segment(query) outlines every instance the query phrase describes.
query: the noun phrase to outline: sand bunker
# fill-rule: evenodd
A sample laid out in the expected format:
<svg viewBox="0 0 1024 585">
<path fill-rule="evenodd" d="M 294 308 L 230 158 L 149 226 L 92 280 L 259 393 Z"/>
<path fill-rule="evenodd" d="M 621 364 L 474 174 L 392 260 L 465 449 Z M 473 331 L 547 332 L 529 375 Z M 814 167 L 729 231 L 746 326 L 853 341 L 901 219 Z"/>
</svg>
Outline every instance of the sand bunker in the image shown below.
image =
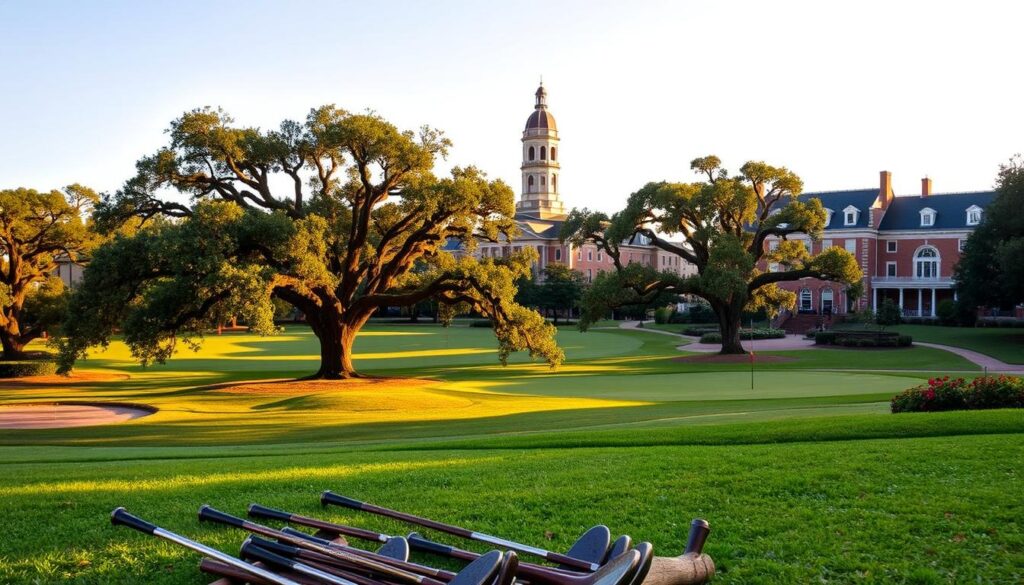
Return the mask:
<svg viewBox="0 0 1024 585">
<path fill-rule="evenodd" d="M 140 405 L 88 403 L 75 404 L 64 403 L 62 404 L 14 404 L 0 405 L 0 429 L 45 429 L 90 426 L 122 422 L 147 416 L 154 413 L 157 409 Z"/>
</svg>

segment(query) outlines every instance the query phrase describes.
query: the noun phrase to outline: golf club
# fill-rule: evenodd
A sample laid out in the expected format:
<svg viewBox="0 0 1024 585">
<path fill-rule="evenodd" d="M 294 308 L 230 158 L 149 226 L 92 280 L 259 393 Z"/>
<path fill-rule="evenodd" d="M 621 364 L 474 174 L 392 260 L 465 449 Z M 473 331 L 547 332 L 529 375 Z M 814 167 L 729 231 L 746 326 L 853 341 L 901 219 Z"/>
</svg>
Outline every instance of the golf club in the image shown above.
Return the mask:
<svg viewBox="0 0 1024 585">
<path fill-rule="evenodd" d="M 255 559 L 271 565 L 288 569 L 302 575 L 308 576 L 331 585 L 369 585 L 365 583 L 359 583 L 330 573 L 272 552 L 253 543 L 251 539 L 246 539 L 241 548 L 241 557 Z"/>
<path fill-rule="evenodd" d="M 569 556 L 482 533 L 475 532 L 462 528 L 378 506 L 335 494 L 330 491 L 326 491 L 321 494 L 321 504 L 326 505 L 335 505 L 368 512 L 404 521 L 458 536 L 527 554 L 537 556 L 551 562 L 586 571 L 596 571 L 601 567 L 600 562 L 604 554 L 594 562 L 582 560 Z M 604 550 L 607 551 L 607 541 Z"/>
<path fill-rule="evenodd" d="M 707 555 L 702 553 L 702 549 L 710 531 L 709 523 L 702 519 L 696 519 L 692 521 L 686 547 L 682 555 L 675 557 L 655 557 L 649 574 L 646 579 L 645 585 L 684 585 L 704 583 L 716 574 L 713 560 Z"/>
<path fill-rule="evenodd" d="M 248 583 L 252 585 L 273 585 L 271 582 L 255 576 L 234 567 L 213 559 L 204 557 L 200 563 L 199 568 L 202 572 L 228 579 L 232 583 Z M 319 585 L 319 583 L 309 579 L 300 575 L 288 574 L 289 578 L 303 585 Z"/>
<path fill-rule="evenodd" d="M 640 564 L 650 565 L 651 550 L 649 543 L 641 543 L 646 546 L 643 550 L 633 549 L 612 559 L 595 573 L 576 573 L 528 563 L 518 563 L 517 575 L 533 582 L 551 585 L 608 585 L 612 583 L 630 583 L 635 572 L 644 568 Z M 432 553 L 462 560 L 472 561 L 478 557 L 477 553 L 430 541 L 415 533 L 410 533 L 406 538 L 415 550 Z M 619 571 L 625 559 L 630 559 L 627 570 Z M 608 574 L 618 574 L 617 581 L 610 578 Z M 619 567 L 614 572 L 610 567 Z"/>
<path fill-rule="evenodd" d="M 314 528 L 320 531 L 384 543 L 376 552 L 379 555 L 403 561 L 408 561 L 409 553 L 409 546 L 403 537 L 396 537 L 358 528 L 335 524 L 304 516 L 266 507 L 255 503 L 249 505 L 247 513 L 251 517 L 273 519 Z M 329 542 L 332 546 L 340 543 Z M 300 537 L 306 533 L 298 533 Z M 362 549 L 353 549 L 354 552 Z"/>
<path fill-rule="evenodd" d="M 239 518 L 217 510 L 207 505 L 200 506 L 198 517 L 202 521 L 209 521 L 239 528 L 263 536 L 276 539 L 290 545 L 314 551 L 333 558 L 359 566 L 398 581 L 420 585 L 442 585 L 441 581 L 401 569 L 387 563 L 332 546 L 326 546 Z M 386 559 L 394 564 L 399 562 L 392 559 Z"/>
<path fill-rule="evenodd" d="M 265 581 L 274 585 L 301 585 L 294 581 L 247 563 L 239 559 L 207 546 L 163 529 L 127 512 L 124 507 L 119 507 L 111 512 L 111 523 L 115 525 L 123 525 L 144 533 L 149 534 L 185 547 L 240 570 L 249 575 L 261 578 Z"/>
<path fill-rule="evenodd" d="M 616 539 L 609 549 L 603 563 L 623 553 L 632 547 L 632 540 L 630 536 L 626 535 L 623 535 Z"/>
<path fill-rule="evenodd" d="M 406 561 L 401 564 L 394 565 L 402 568 L 444 581 L 449 581 L 454 577 L 456 573 Z M 310 535 L 289 527 L 285 527 L 280 530 L 284 533 L 309 540 L 330 547 L 337 547 L 339 545 L 328 540 L 320 538 L 314 535 Z M 393 538 L 390 542 L 403 542 L 408 548 L 408 543 L 404 537 Z M 369 554 L 359 549 L 351 548 L 351 551 L 356 554 Z M 382 558 L 382 562 L 386 562 Z"/>
</svg>

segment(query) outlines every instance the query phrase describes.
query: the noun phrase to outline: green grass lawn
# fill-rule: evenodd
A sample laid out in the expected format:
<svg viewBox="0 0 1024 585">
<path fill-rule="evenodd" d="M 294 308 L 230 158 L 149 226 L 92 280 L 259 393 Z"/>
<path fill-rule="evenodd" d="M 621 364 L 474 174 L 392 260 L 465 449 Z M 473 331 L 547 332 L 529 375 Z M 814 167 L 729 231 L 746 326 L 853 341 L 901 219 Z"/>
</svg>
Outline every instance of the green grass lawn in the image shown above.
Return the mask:
<svg viewBox="0 0 1024 585">
<path fill-rule="evenodd" d="M 915 341 L 926 342 L 964 348 L 988 355 L 1010 364 L 1024 364 L 1024 329 L 1016 328 L 981 328 L 902 324 L 889 328 L 902 334 L 911 335 Z M 849 327 L 860 327 L 860 325 L 849 325 Z"/>
<path fill-rule="evenodd" d="M 64 384 L 0 383 L 0 403 L 73 400 L 119 400 L 157 405 L 157 414 L 123 424 L 59 430 L 0 431 L 0 504 L 7 514 L 7 534 L 0 542 L 0 583 L 204 583 L 195 555 L 109 525 L 107 515 L 116 505 L 234 553 L 243 534 L 196 523 L 195 510 L 205 502 L 239 514 L 251 500 L 397 533 L 411 528 L 316 505 L 318 491 L 326 489 L 555 548 L 565 548 L 581 532 L 596 522 L 653 542 L 660 554 L 678 554 L 691 517 L 707 517 L 714 528 L 708 546 L 721 571 L 715 583 L 1019 583 L 1024 576 L 1024 500 L 1020 475 L 1024 465 L 1024 412 L 1012 411 L 902 415 L 887 414 L 889 396 L 936 373 L 978 370 L 953 354 L 929 348 L 779 352 L 795 361 L 756 365 L 752 391 L 750 365 L 683 362 L 674 337 L 641 331 L 561 329 L 558 336 L 569 360 L 555 373 L 518 355 L 504 368 L 496 364 L 493 335 L 487 329 L 377 323 L 359 337 L 356 366 L 374 375 L 419 378 L 406 383 L 283 394 L 245 393 L 223 389 L 226 382 L 302 376 L 317 367 L 316 339 L 299 326 L 270 339 L 238 334 L 210 337 L 200 353 L 183 352 L 164 366 L 141 369 L 118 342 L 81 365 L 91 370 L 130 375 L 125 379 Z"/>
</svg>

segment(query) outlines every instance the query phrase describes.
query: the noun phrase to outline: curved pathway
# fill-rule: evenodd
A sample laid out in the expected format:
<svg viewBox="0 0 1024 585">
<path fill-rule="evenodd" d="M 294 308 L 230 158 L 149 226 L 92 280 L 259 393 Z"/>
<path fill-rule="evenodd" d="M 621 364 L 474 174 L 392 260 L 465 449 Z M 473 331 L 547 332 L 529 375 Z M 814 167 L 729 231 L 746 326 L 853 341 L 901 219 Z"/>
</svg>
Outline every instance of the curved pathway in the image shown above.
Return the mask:
<svg viewBox="0 0 1024 585">
<path fill-rule="evenodd" d="M 914 342 L 915 345 L 947 351 L 964 358 L 989 372 L 998 373 L 1024 374 L 1024 364 L 1010 364 L 984 354 L 964 348 L 924 342 Z M 818 348 L 812 340 L 808 340 L 799 335 L 787 335 L 785 339 L 762 340 L 754 341 L 753 351 L 776 351 L 810 349 Z M 697 342 L 692 342 L 677 347 L 681 350 L 706 353 L 720 351 L 720 344 L 704 344 Z M 639 327 L 639 321 L 624 321 L 619 324 L 619 328 L 632 329 L 673 336 L 689 340 L 694 338 L 675 333 Z"/>
</svg>

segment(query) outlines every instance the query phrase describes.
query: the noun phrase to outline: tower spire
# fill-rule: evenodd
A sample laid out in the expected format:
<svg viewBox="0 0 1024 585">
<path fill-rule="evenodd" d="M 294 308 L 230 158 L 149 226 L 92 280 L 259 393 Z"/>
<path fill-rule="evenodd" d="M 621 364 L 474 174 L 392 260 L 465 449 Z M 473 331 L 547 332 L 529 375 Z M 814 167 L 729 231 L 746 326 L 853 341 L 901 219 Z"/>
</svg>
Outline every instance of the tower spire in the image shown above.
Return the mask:
<svg viewBox="0 0 1024 585">
<path fill-rule="evenodd" d="M 541 76 L 540 84 L 535 93 L 536 98 L 535 110 L 528 119 L 523 134 L 522 195 L 517 204 L 517 212 L 541 219 L 547 219 L 564 216 L 565 210 L 559 195 L 558 177 L 560 173 L 560 166 L 558 160 L 559 140 L 557 128 L 554 117 L 547 108 L 547 93 Z"/>
</svg>

